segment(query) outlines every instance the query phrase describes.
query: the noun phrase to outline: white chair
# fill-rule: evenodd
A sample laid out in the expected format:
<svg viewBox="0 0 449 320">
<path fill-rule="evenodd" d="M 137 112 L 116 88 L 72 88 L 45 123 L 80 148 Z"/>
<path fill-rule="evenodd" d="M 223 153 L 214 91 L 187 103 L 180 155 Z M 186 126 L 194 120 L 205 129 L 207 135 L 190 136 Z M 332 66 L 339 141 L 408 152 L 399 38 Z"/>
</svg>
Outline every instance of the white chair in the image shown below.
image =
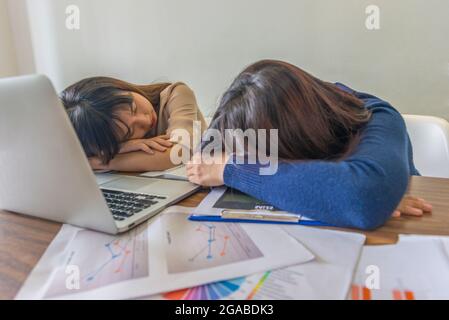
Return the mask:
<svg viewBox="0 0 449 320">
<path fill-rule="evenodd" d="M 420 173 L 424 176 L 449 178 L 449 122 L 441 118 L 431 116 L 411 115 L 403 115 L 411 141 L 413 149 L 414 161 L 416 167 Z"/>
</svg>

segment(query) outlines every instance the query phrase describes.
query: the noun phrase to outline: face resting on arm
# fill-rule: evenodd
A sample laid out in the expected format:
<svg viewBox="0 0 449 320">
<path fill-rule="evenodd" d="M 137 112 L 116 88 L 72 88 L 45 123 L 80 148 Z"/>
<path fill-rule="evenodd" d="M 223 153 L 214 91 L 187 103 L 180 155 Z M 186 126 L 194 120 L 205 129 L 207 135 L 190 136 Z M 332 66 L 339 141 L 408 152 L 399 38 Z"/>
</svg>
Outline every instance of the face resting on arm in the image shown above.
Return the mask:
<svg viewBox="0 0 449 320">
<path fill-rule="evenodd" d="M 188 164 L 188 174 L 190 181 L 206 186 L 227 185 L 274 205 L 279 208 L 338 226 L 346 226 L 367 229 L 372 229 L 380 225 L 393 214 L 397 216 L 401 214 L 420 215 L 431 211 L 431 206 L 422 199 L 407 197 L 401 200 L 404 195 L 410 174 L 414 173 L 412 160 L 407 157 L 409 139 L 402 118 L 398 112 L 387 103 L 371 95 L 358 93 L 341 85 L 325 82 L 314 77 L 295 66 L 281 61 L 263 60 L 248 67 L 238 76 L 223 95 L 210 127 L 223 133 L 228 129 L 278 129 L 279 169 L 274 175 L 259 175 L 260 164 L 237 164 L 231 159 L 224 163 L 197 162 Z M 216 160 L 223 158 L 220 153 Z"/>
<path fill-rule="evenodd" d="M 144 171 L 165 170 L 178 164 L 171 161 L 171 153 L 173 145 L 169 135 L 172 130 L 177 129 L 176 124 L 191 131 L 194 121 L 202 117 L 198 108 L 193 92 L 184 83 L 164 84 L 155 84 L 143 86 L 134 85 L 120 80 L 104 77 L 95 77 L 82 80 L 63 91 L 61 95 L 61 99 L 93 169 L 139 172 Z"/>
</svg>

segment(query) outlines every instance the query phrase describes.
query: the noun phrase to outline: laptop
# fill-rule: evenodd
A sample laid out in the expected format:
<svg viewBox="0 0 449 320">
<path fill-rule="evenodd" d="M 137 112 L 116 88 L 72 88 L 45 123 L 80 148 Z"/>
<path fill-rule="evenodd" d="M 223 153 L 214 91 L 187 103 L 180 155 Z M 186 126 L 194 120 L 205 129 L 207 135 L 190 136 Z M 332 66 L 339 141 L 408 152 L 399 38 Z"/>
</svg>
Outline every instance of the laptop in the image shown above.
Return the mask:
<svg viewBox="0 0 449 320">
<path fill-rule="evenodd" d="M 49 79 L 42 75 L 33 75 L 13 78 L 0 79 L 0 209 L 78 226 L 112 234 L 124 232 L 155 215 L 167 207 L 194 193 L 200 187 L 187 181 L 181 181 L 131 176 L 116 174 L 108 174 L 96 177 L 90 166 L 80 143 L 65 111 Z"/>
</svg>

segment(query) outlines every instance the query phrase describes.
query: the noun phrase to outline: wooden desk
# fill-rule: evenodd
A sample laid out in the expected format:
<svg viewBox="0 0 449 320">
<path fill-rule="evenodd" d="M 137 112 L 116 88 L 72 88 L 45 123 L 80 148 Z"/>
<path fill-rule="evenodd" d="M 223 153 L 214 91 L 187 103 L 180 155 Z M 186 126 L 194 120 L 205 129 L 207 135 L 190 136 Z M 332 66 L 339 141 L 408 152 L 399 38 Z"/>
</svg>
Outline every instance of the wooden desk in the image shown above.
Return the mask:
<svg viewBox="0 0 449 320">
<path fill-rule="evenodd" d="M 59 230 L 61 226 L 60 224 L 17 214 L 0 211 L 0 299 L 10 299 L 14 298 L 24 281 Z M 413 177 L 410 184 L 408 194 L 424 198 L 432 204 L 434 211 L 432 215 L 419 218 L 407 217 L 393 218 L 380 228 L 375 231 L 363 232 L 367 237 L 367 244 L 390 244 L 396 242 L 398 234 L 424 234 L 449 235 L 449 179 L 444 179 L 421 177 Z M 179 205 L 194 207 L 206 196 L 207 192 L 202 191 L 179 203 Z"/>
</svg>

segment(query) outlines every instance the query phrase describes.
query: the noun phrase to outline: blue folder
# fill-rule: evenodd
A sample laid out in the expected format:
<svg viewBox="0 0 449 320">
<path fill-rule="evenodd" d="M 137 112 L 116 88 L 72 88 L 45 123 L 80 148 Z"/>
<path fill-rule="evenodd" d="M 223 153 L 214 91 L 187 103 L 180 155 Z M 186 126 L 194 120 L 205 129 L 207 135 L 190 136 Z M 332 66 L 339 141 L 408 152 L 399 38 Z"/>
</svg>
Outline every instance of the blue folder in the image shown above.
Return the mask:
<svg viewBox="0 0 449 320">
<path fill-rule="evenodd" d="M 252 211 L 256 208 L 263 210 L 274 211 L 279 210 L 271 205 L 260 200 L 254 198 L 237 190 L 230 188 L 226 188 L 225 190 L 217 192 L 223 192 L 218 199 L 214 200 L 214 204 L 213 209 L 220 210 L 238 210 Z M 300 218 L 299 221 L 282 221 L 258 219 L 253 218 L 251 219 L 245 219 L 245 217 L 223 217 L 218 214 L 203 215 L 196 213 L 189 216 L 189 220 L 194 221 L 226 222 L 262 223 L 263 224 L 296 224 L 310 226 L 331 226 L 331 225 L 315 220 L 304 220 Z M 209 208 L 204 208 L 204 212 L 208 212 Z"/>
</svg>

